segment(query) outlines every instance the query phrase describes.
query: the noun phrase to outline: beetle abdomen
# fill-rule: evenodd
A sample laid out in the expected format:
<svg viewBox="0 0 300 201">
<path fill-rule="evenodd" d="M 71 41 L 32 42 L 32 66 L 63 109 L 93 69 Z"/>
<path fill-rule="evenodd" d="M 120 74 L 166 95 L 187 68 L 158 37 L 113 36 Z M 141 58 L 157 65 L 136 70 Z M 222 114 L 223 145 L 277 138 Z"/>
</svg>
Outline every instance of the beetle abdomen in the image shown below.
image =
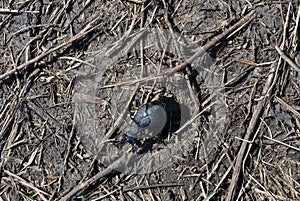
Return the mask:
<svg viewBox="0 0 300 201">
<path fill-rule="evenodd" d="M 163 106 L 156 104 L 150 102 L 150 103 L 147 104 L 142 106 L 137 112 L 134 118 L 134 122 L 142 129 L 145 129 L 144 135 L 146 135 L 143 137 L 152 137 L 160 133 L 164 127 L 167 121 L 167 114 Z"/>
</svg>

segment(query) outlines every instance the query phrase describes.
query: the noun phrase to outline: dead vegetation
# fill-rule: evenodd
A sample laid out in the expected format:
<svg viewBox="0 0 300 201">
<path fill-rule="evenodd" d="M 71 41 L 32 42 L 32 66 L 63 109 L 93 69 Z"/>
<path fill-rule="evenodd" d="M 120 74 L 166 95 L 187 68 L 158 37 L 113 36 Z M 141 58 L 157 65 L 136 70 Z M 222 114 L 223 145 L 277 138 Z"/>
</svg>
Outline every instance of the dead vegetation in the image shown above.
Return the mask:
<svg viewBox="0 0 300 201">
<path fill-rule="evenodd" d="M 97 1 L 30 1 L 2 1 L 0 11 L 0 98 L 0 148 L 1 152 L 0 171 L 0 200 L 228 200 L 300 200 L 300 127 L 299 30 L 300 2 L 278 1 L 263 2 L 257 1 L 169 1 L 165 0 Z M 113 146 L 103 146 L 119 139 L 126 129 L 128 107 L 135 109 L 161 94 L 172 94 L 180 104 L 185 105 L 187 114 L 180 129 L 162 142 L 157 142 L 153 147 L 154 154 L 167 147 L 170 153 L 164 160 L 172 157 L 172 162 L 166 166 L 155 160 L 157 167 L 151 171 L 138 174 L 145 160 L 154 158 L 151 154 L 138 157 L 130 152 L 106 160 L 106 156 L 117 148 Z M 133 159 L 139 168 L 133 171 L 128 164 Z"/>
</svg>

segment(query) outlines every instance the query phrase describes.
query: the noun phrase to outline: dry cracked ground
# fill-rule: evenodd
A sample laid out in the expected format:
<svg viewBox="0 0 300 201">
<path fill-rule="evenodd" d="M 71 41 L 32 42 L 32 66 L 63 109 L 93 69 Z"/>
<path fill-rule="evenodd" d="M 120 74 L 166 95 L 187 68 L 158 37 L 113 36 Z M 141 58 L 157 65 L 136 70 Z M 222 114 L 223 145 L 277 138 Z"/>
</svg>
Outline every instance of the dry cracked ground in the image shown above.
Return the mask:
<svg viewBox="0 0 300 201">
<path fill-rule="evenodd" d="M 300 36 L 300 2 L 296 0 L 271 1 L 243 0 L 239 1 L 221 0 L 114 0 L 108 1 L 74 0 L 56 1 L 42 0 L 11 1 L 1 0 L 0 5 L 0 176 L 0 201 L 17 200 L 172 200 L 196 201 L 201 200 L 300 200 Z M 137 111 L 141 111 L 146 106 L 144 123 L 150 119 L 156 130 L 148 135 L 149 127 L 137 126 Z M 151 104 L 158 102 L 161 110 L 151 108 Z M 131 147 L 127 139 L 136 141 Z"/>
</svg>

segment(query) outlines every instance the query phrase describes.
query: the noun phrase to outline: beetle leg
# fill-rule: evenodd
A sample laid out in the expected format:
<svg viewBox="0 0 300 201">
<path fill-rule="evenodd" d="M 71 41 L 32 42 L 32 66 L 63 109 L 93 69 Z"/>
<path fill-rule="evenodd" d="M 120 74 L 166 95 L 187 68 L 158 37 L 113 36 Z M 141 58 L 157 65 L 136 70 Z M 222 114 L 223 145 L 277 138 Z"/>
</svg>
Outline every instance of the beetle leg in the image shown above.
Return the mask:
<svg viewBox="0 0 300 201">
<path fill-rule="evenodd" d="M 116 143 L 117 147 L 118 145 L 122 145 L 126 143 L 128 140 L 126 135 L 123 135 L 122 139 L 118 142 Z"/>
<path fill-rule="evenodd" d="M 129 142 L 131 144 L 133 152 L 137 154 L 137 151 L 136 142 L 135 138 L 125 135 L 124 135 L 122 139 L 118 142 L 115 144 L 117 146 L 125 144 L 127 142 Z"/>
<path fill-rule="evenodd" d="M 137 154 L 136 139 L 134 138 L 135 137 L 127 136 L 127 142 L 129 142 L 131 144 L 133 152 Z"/>
</svg>

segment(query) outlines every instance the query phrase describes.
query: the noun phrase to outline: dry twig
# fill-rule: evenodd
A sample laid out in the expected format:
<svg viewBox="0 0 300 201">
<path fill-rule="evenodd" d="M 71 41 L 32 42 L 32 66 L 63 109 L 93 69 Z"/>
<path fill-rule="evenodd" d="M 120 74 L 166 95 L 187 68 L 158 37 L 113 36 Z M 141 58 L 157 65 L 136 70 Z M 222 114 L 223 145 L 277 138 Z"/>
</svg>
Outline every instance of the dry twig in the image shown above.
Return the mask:
<svg viewBox="0 0 300 201">
<path fill-rule="evenodd" d="M 287 56 L 285 54 L 279 47 L 275 46 L 275 48 L 279 54 L 290 66 L 294 68 L 294 70 L 298 71 L 299 73 L 300 71 L 300 67 Z"/>
<path fill-rule="evenodd" d="M 276 72 L 276 66 L 274 65 L 270 70 L 269 75 L 265 83 L 262 93 L 262 97 L 263 97 L 257 105 L 253 113 L 252 117 L 250 121 L 243 141 L 238 153 L 236 161 L 234 166 L 235 168 L 233 173 L 232 180 L 228 189 L 229 189 L 226 197 L 226 201 L 230 201 L 235 200 L 235 197 L 238 189 L 237 186 L 238 181 L 241 177 L 241 175 L 242 165 L 245 158 L 245 154 L 248 146 L 248 141 L 252 141 L 252 137 L 255 132 L 255 129 L 258 123 L 264 107 L 267 101 L 271 94 L 274 86 L 273 83 L 277 82 L 274 80 Z"/>
<path fill-rule="evenodd" d="M 98 28 L 98 26 L 94 26 L 93 24 L 98 20 L 97 18 L 92 21 L 83 29 L 77 34 L 69 39 L 69 40 L 57 46 L 50 49 L 43 53 L 28 61 L 5 73 L 1 75 L 0 76 L 0 80 L 8 78 L 16 72 L 23 69 L 32 64 L 38 62 L 44 58 L 45 57 L 51 54 L 64 47 L 68 46 L 74 42 L 75 41 L 83 37 L 92 31 Z"/>
<path fill-rule="evenodd" d="M 197 52 L 185 61 L 182 63 L 178 65 L 173 68 L 166 70 L 154 76 L 152 76 L 141 78 L 136 80 L 120 82 L 118 83 L 107 85 L 98 88 L 101 88 L 99 89 L 109 88 L 117 86 L 134 84 L 140 82 L 152 80 L 166 76 L 176 72 L 184 68 L 188 65 L 193 63 L 197 58 L 202 56 L 203 55 L 209 50 L 212 48 L 223 39 L 227 37 L 241 27 L 244 26 L 249 23 L 251 19 L 252 19 L 255 12 L 255 10 L 253 10 L 250 12 L 235 24 L 222 33 L 215 37 L 204 46 L 199 48 L 198 52 Z"/>
</svg>

